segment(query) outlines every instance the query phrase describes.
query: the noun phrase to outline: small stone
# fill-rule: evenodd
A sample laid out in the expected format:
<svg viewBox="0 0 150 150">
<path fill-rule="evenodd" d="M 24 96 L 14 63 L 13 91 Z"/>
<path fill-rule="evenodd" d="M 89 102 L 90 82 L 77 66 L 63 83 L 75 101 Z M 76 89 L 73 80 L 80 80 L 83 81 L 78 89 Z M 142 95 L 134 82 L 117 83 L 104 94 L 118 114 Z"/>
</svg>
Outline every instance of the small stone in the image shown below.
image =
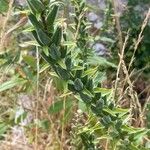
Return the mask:
<svg viewBox="0 0 150 150">
<path fill-rule="evenodd" d="M 94 22 L 98 19 L 98 15 L 94 14 L 96 13 L 90 12 L 88 15 L 88 17 L 89 21 Z"/>
<path fill-rule="evenodd" d="M 101 56 L 105 55 L 106 51 L 106 49 L 104 45 L 100 43 L 96 43 L 93 47 L 93 48 L 95 52 L 98 56 Z"/>
<path fill-rule="evenodd" d="M 83 113 L 81 109 L 78 109 L 77 112 L 78 114 L 82 114 Z"/>
<path fill-rule="evenodd" d="M 103 25 L 103 23 L 101 22 L 96 22 L 94 25 L 95 28 L 100 29 Z"/>
</svg>

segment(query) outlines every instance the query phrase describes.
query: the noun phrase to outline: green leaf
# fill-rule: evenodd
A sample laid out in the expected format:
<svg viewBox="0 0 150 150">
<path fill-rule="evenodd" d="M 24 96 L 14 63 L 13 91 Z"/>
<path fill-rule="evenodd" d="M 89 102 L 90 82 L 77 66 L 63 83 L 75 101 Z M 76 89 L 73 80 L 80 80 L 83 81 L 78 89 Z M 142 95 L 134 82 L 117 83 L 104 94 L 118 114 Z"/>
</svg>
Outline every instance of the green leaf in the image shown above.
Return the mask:
<svg viewBox="0 0 150 150">
<path fill-rule="evenodd" d="M 38 41 L 32 40 L 34 41 L 29 40 L 31 41 L 22 42 L 24 43 L 19 44 L 20 47 L 25 48 L 29 47 L 30 46 L 41 46 L 36 42 Z"/>
<path fill-rule="evenodd" d="M 7 11 L 9 6 L 8 7 L 8 3 L 7 0 L 0 0 L 0 13 L 3 13 Z"/>
<path fill-rule="evenodd" d="M 5 123 L 2 123 L 1 121 L 0 126 L 0 137 L 2 137 L 4 133 L 8 130 L 9 126 Z"/>
<path fill-rule="evenodd" d="M 36 15 L 36 10 L 30 1 L 31 0 L 27 0 L 28 5 L 32 13 Z"/>
<path fill-rule="evenodd" d="M 104 111 L 115 117 L 117 113 L 117 116 L 118 114 L 120 118 L 121 117 L 128 113 L 129 110 L 127 109 L 115 108 L 112 110 L 108 108 L 104 108 L 103 111 Z"/>
<path fill-rule="evenodd" d="M 32 67 L 34 69 L 38 68 L 36 67 L 37 65 L 36 66 L 36 61 L 35 57 L 27 55 L 25 56 L 23 56 L 23 61 L 24 59 L 25 63 Z"/>
<path fill-rule="evenodd" d="M 53 25 L 56 18 L 59 7 L 58 5 L 55 5 L 52 10 L 52 11 L 49 12 L 46 19 L 47 24 L 48 28 L 48 30 L 52 31 L 53 29 Z"/>
<path fill-rule="evenodd" d="M 94 75 L 97 71 L 98 68 L 96 67 L 94 68 L 92 68 L 85 71 L 84 72 L 82 76 L 83 77 L 88 76 L 86 75 L 90 76 Z"/>
<path fill-rule="evenodd" d="M 0 92 L 3 92 L 4 91 L 12 88 L 19 85 L 19 86 L 26 83 L 26 80 L 25 80 L 21 78 L 15 77 L 13 78 L 9 81 L 7 81 L 1 84 L 0 87 Z"/>
<path fill-rule="evenodd" d="M 52 37 L 52 43 L 54 43 L 57 47 L 60 43 L 62 38 L 62 28 L 59 26 L 58 26 L 55 31 Z"/>
<path fill-rule="evenodd" d="M 58 60 L 59 60 L 61 56 L 61 54 L 58 48 L 58 47 L 55 46 L 55 44 L 52 44 L 50 48 L 50 52 L 49 50 L 50 56 L 53 58 L 51 59 Z"/>
<path fill-rule="evenodd" d="M 112 90 L 113 89 L 100 88 L 98 87 L 94 89 L 94 93 L 100 93 L 104 95 L 106 95 L 111 94 Z"/>
<path fill-rule="evenodd" d="M 40 29 L 35 30 L 37 31 L 38 40 L 41 41 L 39 42 L 46 46 L 50 44 L 50 39 L 46 33 L 42 30 Z"/>
<path fill-rule="evenodd" d="M 93 83 L 93 79 L 89 79 L 86 85 L 86 87 L 89 91 L 93 91 L 93 87 L 94 87 Z"/>
<path fill-rule="evenodd" d="M 35 11 L 38 13 L 42 13 L 42 12 L 45 8 L 44 4 L 39 0 L 27 0 L 31 10 L 35 13 Z"/>
<path fill-rule="evenodd" d="M 43 44 L 39 39 L 36 31 L 34 30 L 33 29 L 32 33 L 35 39 L 39 45 L 43 46 Z"/>
<path fill-rule="evenodd" d="M 75 90 L 80 91 L 82 91 L 84 86 L 83 85 L 82 81 L 80 80 L 82 79 L 76 78 L 74 82 L 74 86 Z"/>
<path fill-rule="evenodd" d="M 34 16 L 31 12 L 28 17 L 29 17 L 29 19 L 35 28 L 39 29 L 43 29 L 43 27 L 39 22 L 35 16 Z"/>
<path fill-rule="evenodd" d="M 72 67 L 72 63 L 71 60 L 72 62 L 71 56 L 67 56 L 69 57 L 66 57 L 65 62 L 66 67 L 68 71 L 70 71 Z"/>
<path fill-rule="evenodd" d="M 65 58 L 65 57 L 67 53 L 67 47 L 65 46 L 61 46 L 60 49 L 61 54 L 61 58 Z"/>
<path fill-rule="evenodd" d="M 92 56 L 94 57 L 89 57 L 88 59 L 88 63 L 92 65 L 97 65 L 107 67 L 111 67 L 116 68 L 118 67 L 114 64 L 108 61 L 104 58 L 99 56 Z"/>
<path fill-rule="evenodd" d="M 141 142 L 144 136 L 146 136 L 146 134 L 147 134 L 149 130 L 145 129 L 138 129 L 140 130 L 135 133 L 134 134 L 134 140 L 138 142 Z"/>
<path fill-rule="evenodd" d="M 116 113 L 112 110 L 108 108 L 104 108 L 103 111 L 106 112 L 112 116 L 116 117 Z"/>
<path fill-rule="evenodd" d="M 85 92 L 80 92 L 79 94 L 81 98 L 86 104 L 90 104 L 92 100 L 92 97 L 90 96 L 88 96 L 90 95 Z"/>
<path fill-rule="evenodd" d="M 64 100 L 60 100 L 54 103 L 50 106 L 48 110 L 49 114 L 57 113 L 62 111 L 64 108 L 64 103 L 65 105 L 65 109 L 66 109 L 72 106 L 73 105 L 73 101 L 69 99 L 65 100 L 64 102 Z"/>
<path fill-rule="evenodd" d="M 56 72 L 59 76 L 60 77 L 65 80 L 69 80 L 70 76 L 69 71 L 68 73 L 66 69 L 64 69 L 58 65 L 56 66 L 54 66 L 53 70 L 54 68 Z"/>
</svg>

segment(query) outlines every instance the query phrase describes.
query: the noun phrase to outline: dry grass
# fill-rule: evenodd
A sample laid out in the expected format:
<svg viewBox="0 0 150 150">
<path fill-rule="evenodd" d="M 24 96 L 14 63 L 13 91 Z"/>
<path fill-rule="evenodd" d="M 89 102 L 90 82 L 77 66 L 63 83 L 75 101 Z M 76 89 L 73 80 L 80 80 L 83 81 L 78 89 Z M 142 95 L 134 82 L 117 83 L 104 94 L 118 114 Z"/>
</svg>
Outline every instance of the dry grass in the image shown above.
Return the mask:
<svg viewBox="0 0 150 150">
<path fill-rule="evenodd" d="M 136 51 L 139 45 L 143 38 L 143 32 L 150 18 L 150 8 L 143 22 L 140 33 L 139 32 L 138 38 L 135 43 L 134 50 L 132 57 L 129 64 L 129 66 L 127 69 L 124 59 L 125 56 L 124 52 L 127 42 L 129 38 L 129 32 L 128 32 L 124 42 L 123 45 L 120 44 L 120 48 L 123 47 L 122 48 L 119 54 L 118 54 L 120 59 L 117 71 L 115 85 L 114 95 L 114 99 L 116 99 L 116 95 L 118 98 L 119 96 L 118 103 L 122 101 L 125 96 L 124 93 L 127 93 L 125 92 L 126 90 L 128 95 L 130 98 L 128 99 L 129 103 L 127 101 L 127 105 L 128 103 L 131 110 L 131 119 L 133 119 L 133 112 L 138 112 L 139 115 L 135 116 L 134 121 L 134 125 L 137 127 L 144 127 L 145 123 L 144 116 L 138 95 L 136 91 L 134 89 L 134 82 L 136 81 L 131 81 L 132 74 L 133 70 L 132 72 L 130 69 L 133 63 Z M 119 17 L 116 17 L 116 20 L 117 24 L 116 24 L 118 31 L 120 42 L 121 44 L 122 42 L 121 31 Z M 121 87 L 119 91 L 118 90 L 118 82 L 121 82 Z M 121 75 L 120 77 L 119 74 L 119 73 L 123 71 L 123 72 L 125 76 L 123 80 L 122 72 Z M 126 84 L 129 84 L 128 85 L 126 89 L 124 89 Z M 114 8 L 116 9 L 115 5 L 117 5 L 114 2 Z M 126 98 L 125 102 L 127 100 Z M 148 103 L 144 104 L 146 105 Z M 147 106 L 143 106 L 145 107 Z"/>
</svg>

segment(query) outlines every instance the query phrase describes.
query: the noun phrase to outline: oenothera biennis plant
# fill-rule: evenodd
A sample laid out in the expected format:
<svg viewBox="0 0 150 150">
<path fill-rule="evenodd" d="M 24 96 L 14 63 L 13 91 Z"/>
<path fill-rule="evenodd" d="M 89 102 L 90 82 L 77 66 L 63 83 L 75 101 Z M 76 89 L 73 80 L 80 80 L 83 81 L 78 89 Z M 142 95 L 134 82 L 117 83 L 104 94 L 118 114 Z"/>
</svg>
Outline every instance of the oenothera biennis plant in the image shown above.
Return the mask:
<svg viewBox="0 0 150 150">
<path fill-rule="evenodd" d="M 41 50 L 40 54 L 51 66 L 59 78 L 63 79 L 67 84 L 68 91 L 70 91 L 77 97 L 85 103 L 88 108 L 90 108 L 91 112 L 96 118 L 96 126 L 99 126 L 97 130 L 90 131 L 85 129 L 79 134 L 84 144 L 86 149 L 97 149 L 96 145 L 94 142 L 94 138 L 99 139 L 99 141 L 107 139 L 106 145 L 108 149 L 135 149 L 144 148 L 142 145 L 142 139 L 146 134 L 148 130 L 142 129 L 137 129 L 130 127 L 127 120 L 129 119 L 128 111 L 120 108 L 116 106 L 114 102 L 106 97 L 102 97 L 100 84 L 99 79 L 101 74 L 100 70 L 101 70 L 99 63 L 92 63 L 95 58 L 98 59 L 94 55 L 89 47 L 90 39 L 89 32 L 88 34 L 89 25 L 86 19 L 86 15 L 87 9 L 86 4 L 84 0 L 72 0 L 70 3 L 72 6 L 74 12 L 73 17 L 74 19 L 72 25 L 66 25 L 65 21 L 70 22 L 62 18 L 64 6 L 62 1 L 55 0 L 51 1 L 47 0 L 39 1 L 41 0 L 27 0 L 30 10 L 29 19 L 33 26 L 34 26 L 33 35 L 39 45 Z M 71 47 L 69 46 L 70 42 L 73 46 Z M 102 145 L 104 145 L 104 141 Z"/>
</svg>

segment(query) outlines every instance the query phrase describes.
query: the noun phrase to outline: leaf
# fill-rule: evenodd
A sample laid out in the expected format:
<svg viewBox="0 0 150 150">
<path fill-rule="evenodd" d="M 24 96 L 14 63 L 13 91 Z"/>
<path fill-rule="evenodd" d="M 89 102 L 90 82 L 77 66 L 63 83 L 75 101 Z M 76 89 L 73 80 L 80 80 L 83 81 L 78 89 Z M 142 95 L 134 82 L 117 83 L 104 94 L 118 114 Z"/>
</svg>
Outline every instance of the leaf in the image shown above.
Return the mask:
<svg viewBox="0 0 150 150">
<path fill-rule="evenodd" d="M 52 37 L 52 43 L 54 43 L 57 47 L 60 43 L 62 38 L 62 28 L 59 26 L 58 26 L 55 31 Z"/>
<path fill-rule="evenodd" d="M 20 47 L 25 48 L 31 46 L 40 46 L 35 40 L 33 41 L 27 41 L 20 44 L 19 45 Z"/>
<path fill-rule="evenodd" d="M 114 43 L 115 41 L 113 39 L 106 37 L 102 37 L 98 36 L 98 38 L 97 36 L 95 40 L 97 40 L 95 41 L 100 40 L 104 42 Z"/>
<path fill-rule="evenodd" d="M 86 75 L 90 76 L 94 75 L 97 71 L 98 68 L 96 67 L 94 68 L 92 68 L 85 71 L 84 72 L 82 76 L 83 77 L 88 76 Z"/>
<path fill-rule="evenodd" d="M 52 11 L 49 12 L 46 19 L 47 24 L 48 28 L 48 30 L 50 30 L 51 31 L 53 27 L 54 22 L 56 18 L 59 7 L 58 5 L 55 5 L 52 10 Z"/>
<path fill-rule="evenodd" d="M 98 65 L 106 67 L 111 67 L 116 68 L 118 67 L 114 64 L 108 61 L 104 58 L 99 56 L 92 56 L 94 57 L 89 57 L 88 60 L 89 64 L 94 65 Z"/>
<path fill-rule="evenodd" d="M 146 135 L 149 130 L 145 129 L 141 129 L 135 133 L 134 134 L 134 140 L 138 141 L 139 142 L 143 139 L 144 135 L 145 137 Z"/>
<path fill-rule="evenodd" d="M 49 107 L 48 112 L 49 114 L 58 113 L 64 109 L 64 103 L 65 103 L 65 109 L 66 109 L 72 106 L 73 105 L 73 101 L 69 99 L 65 100 L 65 101 L 64 100 L 60 100 L 54 103 Z"/>
<path fill-rule="evenodd" d="M 35 30 L 37 31 L 37 35 L 38 39 L 42 44 L 46 46 L 50 44 L 50 39 L 46 33 L 42 30 L 40 29 Z"/>
<path fill-rule="evenodd" d="M 40 69 L 39 73 L 42 73 L 49 68 L 50 68 L 50 65 L 47 63 L 43 65 L 42 66 Z"/>
<path fill-rule="evenodd" d="M 112 110 L 108 108 L 104 108 L 103 111 L 106 112 L 112 116 L 116 117 L 116 113 Z"/>
<path fill-rule="evenodd" d="M 35 39 L 39 45 L 43 46 L 43 44 L 39 39 L 36 31 L 34 30 L 33 29 L 32 33 Z M 37 46 L 36 44 L 35 46 Z"/>
<path fill-rule="evenodd" d="M 52 58 L 52 59 L 56 60 L 60 59 L 61 55 L 60 51 L 59 51 L 58 47 L 55 46 L 55 44 L 52 44 L 50 48 L 50 52 L 49 50 L 50 55 Z"/>
<path fill-rule="evenodd" d="M 42 12 L 45 8 L 44 4 L 39 0 L 27 0 L 30 7 L 33 12 L 35 13 L 35 11 L 38 13 L 42 13 Z"/>
<path fill-rule="evenodd" d="M 6 124 L 1 122 L 0 125 L 0 137 L 2 137 L 4 133 L 8 130 L 9 126 Z"/>
<path fill-rule="evenodd" d="M 70 71 L 72 67 L 72 61 L 71 63 L 72 60 L 70 56 L 69 56 L 65 58 L 65 63 L 67 70 L 69 70 Z"/>
<path fill-rule="evenodd" d="M 36 10 L 32 4 L 30 0 L 27 0 L 28 5 L 32 13 L 36 15 Z"/>
<path fill-rule="evenodd" d="M 112 90 L 113 89 L 100 88 L 99 87 L 94 89 L 94 93 L 101 93 L 105 95 L 111 94 Z"/>
<path fill-rule="evenodd" d="M 86 103 L 86 104 L 90 104 L 92 100 L 92 97 L 90 96 L 85 92 L 80 92 L 79 94 L 82 101 Z"/>
<path fill-rule="evenodd" d="M 127 109 L 115 108 L 112 110 L 108 108 L 104 108 L 103 111 L 104 111 L 115 117 L 117 113 L 118 115 L 119 113 L 119 117 L 121 117 L 128 113 L 129 110 Z"/>
<path fill-rule="evenodd" d="M 79 91 L 83 90 L 83 86 L 84 87 L 82 82 L 81 79 L 77 78 L 76 78 L 74 82 L 74 86 L 75 90 Z"/>
<path fill-rule="evenodd" d="M 34 16 L 31 12 L 28 17 L 29 17 L 29 19 L 35 28 L 39 29 L 43 29 L 43 27 L 39 22 L 35 16 Z"/>
<path fill-rule="evenodd" d="M 25 80 L 21 78 L 16 77 L 14 78 L 13 78 L 9 81 L 7 81 L 1 84 L 0 87 L 0 92 L 3 92 L 4 91 L 12 88 L 19 85 L 19 86 L 26 83 L 26 80 Z"/>
<path fill-rule="evenodd" d="M 37 67 L 36 62 L 36 61 L 35 57 L 27 55 L 25 56 L 23 56 L 23 61 L 24 59 L 25 63 L 32 67 L 34 69 L 36 69 L 36 65 Z"/>
<path fill-rule="evenodd" d="M 7 0 L 0 0 L 0 13 L 3 13 L 7 11 L 9 6 L 8 7 L 8 3 Z"/>
<path fill-rule="evenodd" d="M 58 65 L 56 66 L 53 67 L 53 68 L 59 76 L 60 77 L 65 80 L 68 80 L 70 78 L 70 74 L 68 73 L 66 69 L 64 69 Z"/>
<path fill-rule="evenodd" d="M 65 58 L 67 53 L 67 47 L 65 46 L 61 46 L 60 48 L 61 58 Z"/>
</svg>

